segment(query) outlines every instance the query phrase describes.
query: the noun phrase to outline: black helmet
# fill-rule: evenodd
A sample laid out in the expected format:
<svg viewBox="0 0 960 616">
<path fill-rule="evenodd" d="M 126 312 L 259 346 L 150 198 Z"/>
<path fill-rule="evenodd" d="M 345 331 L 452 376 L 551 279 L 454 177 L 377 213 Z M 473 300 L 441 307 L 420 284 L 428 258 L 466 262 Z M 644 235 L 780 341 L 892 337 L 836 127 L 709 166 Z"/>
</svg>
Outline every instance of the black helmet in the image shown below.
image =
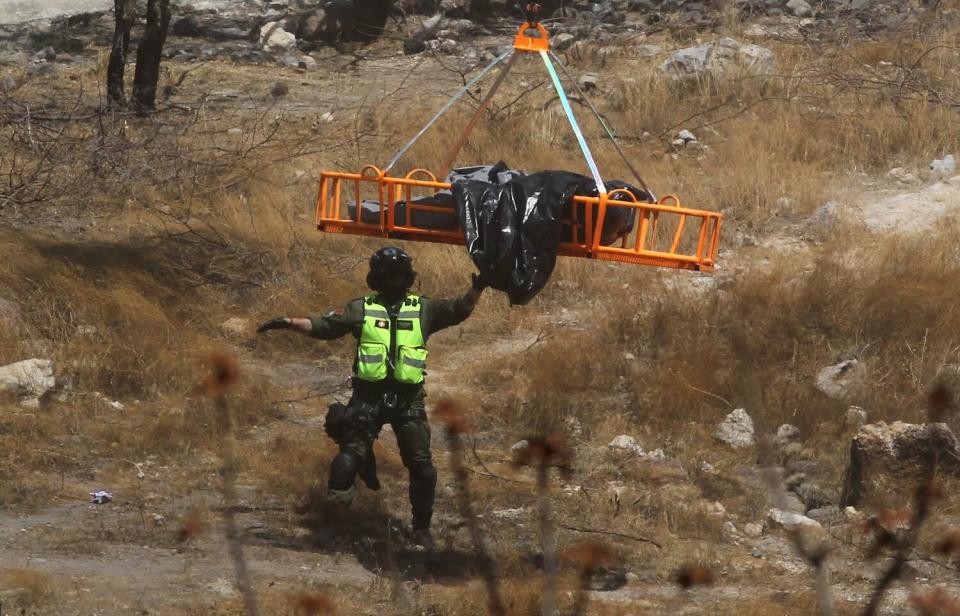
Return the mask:
<svg viewBox="0 0 960 616">
<path fill-rule="evenodd" d="M 369 262 L 370 270 L 367 276 L 367 284 L 372 290 L 392 296 L 406 293 L 414 283 L 416 274 L 412 267 L 412 258 L 401 249 L 394 247 L 383 247 L 372 255 Z"/>
</svg>

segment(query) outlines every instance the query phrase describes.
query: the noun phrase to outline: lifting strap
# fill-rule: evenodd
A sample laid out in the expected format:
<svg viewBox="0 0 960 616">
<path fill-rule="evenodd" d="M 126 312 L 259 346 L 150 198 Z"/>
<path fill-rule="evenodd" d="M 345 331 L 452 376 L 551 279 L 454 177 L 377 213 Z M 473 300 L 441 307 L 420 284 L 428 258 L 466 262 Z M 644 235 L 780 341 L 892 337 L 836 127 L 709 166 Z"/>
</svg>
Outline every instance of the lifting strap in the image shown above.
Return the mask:
<svg viewBox="0 0 960 616">
<path fill-rule="evenodd" d="M 462 87 L 458 92 L 447 101 L 444 105 L 414 137 L 405 145 L 401 149 L 390 161 L 383 169 L 384 174 L 390 171 L 399 160 L 447 111 L 483 77 L 501 62 L 514 54 L 514 50 L 510 49 L 505 52 L 496 58 L 479 73 Z"/>
<path fill-rule="evenodd" d="M 620 157 L 628 168 L 633 174 L 642 189 L 647 192 L 653 202 L 657 201 L 656 197 L 641 177 L 635 168 L 625 155 L 616 137 L 605 121 L 602 116 L 585 94 L 571 74 L 555 53 L 551 51 L 550 55 L 554 61 L 561 69 L 578 94 L 595 116 L 608 137 L 613 144 Z"/>
<path fill-rule="evenodd" d="M 562 105 L 564 111 L 577 139 L 584 157 L 591 172 L 594 178 L 599 195 L 607 192 L 601 177 L 595 161 L 574 115 L 568 99 L 554 67 L 547 52 L 545 51 L 538 51 L 547 69 Z"/>
<path fill-rule="evenodd" d="M 471 120 L 451 150 L 444 163 L 441 169 L 440 178 L 445 178 L 449 173 L 456 159 L 486 108 L 493 97 L 499 89 L 505 78 L 510 71 L 517 57 L 516 54 L 510 56 L 509 60 L 502 68 L 496 79 L 481 102 Z"/>
</svg>

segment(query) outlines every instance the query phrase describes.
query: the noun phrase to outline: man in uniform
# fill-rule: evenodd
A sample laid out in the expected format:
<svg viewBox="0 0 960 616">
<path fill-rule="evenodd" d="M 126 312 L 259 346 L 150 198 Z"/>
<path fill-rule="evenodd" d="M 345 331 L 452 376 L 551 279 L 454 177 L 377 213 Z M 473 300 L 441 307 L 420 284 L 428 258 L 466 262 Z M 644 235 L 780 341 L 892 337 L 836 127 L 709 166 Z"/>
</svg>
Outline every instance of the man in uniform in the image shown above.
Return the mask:
<svg viewBox="0 0 960 616">
<path fill-rule="evenodd" d="M 396 436 L 402 460 L 409 473 L 409 494 L 415 543 L 429 549 L 434 545 L 430 529 L 437 477 L 430 450 L 430 431 L 424 403 L 424 382 L 427 353 L 426 344 L 429 336 L 443 329 L 460 323 L 470 316 L 486 284 L 479 276 L 473 274 L 471 289 L 455 300 L 436 300 L 409 294 L 416 277 L 410 256 L 399 248 L 385 247 L 371 256 L 367 284 L 374 293 L 352 301 L 345 306 L 318 317 L 272 319 L 259 326 L 258 333 L 274 329 L 290 329 L 319 339 L 332 340 L 351 333 L 358 341 L 352 381 L 353 393 L 347 406 L 332 405 L 326 421 L 327 432 L 339 443 L 339 452 L 331 464 L 328 485 L 330 499 L 348 506 L 356 494 L 355 480 L 358 475 L 372 489 L 379 488 L 372 451 L 374 442 L 384 424 L 390 423 Z"/>
</svg>

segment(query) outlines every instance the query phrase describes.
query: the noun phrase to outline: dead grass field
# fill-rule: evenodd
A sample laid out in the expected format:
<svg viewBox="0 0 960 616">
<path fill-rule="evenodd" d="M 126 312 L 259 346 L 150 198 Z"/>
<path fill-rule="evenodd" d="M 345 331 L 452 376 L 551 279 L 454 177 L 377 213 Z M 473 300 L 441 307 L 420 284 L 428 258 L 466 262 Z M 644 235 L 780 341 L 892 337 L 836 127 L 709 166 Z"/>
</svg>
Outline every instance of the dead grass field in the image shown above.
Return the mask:
<svg viewBox="0 0 960 616">
<path fill-rule="evenodd" d="M 36 127 L 43 160 L 0 156 L 0 174 L 13 182 L 40 177 L 0 210 L 0 296 L 21 306 L 18 324 L 0 318 L 0 365 L 30 357 L 52 358 L 60 386 L 34 410 L 6 400 L 0 408 L 0 512 L 11 532 L 0 537 L 21 562 L 0 561 L 0 602 L 38 614 L 107 613 L 239 614 L 239 598 L 209 590 L 207 577 L 232 579 L 220 542 L 220 456 L 224 435 L 211 402 L 193 395 L 210 353 L 227 350 L 239 357 L 244 377 L 229 399 L 236 425 L 240 504 L 260 598 L 272 614 L 323 613 L 328 599 L 339 614 L 482 614 L 487 603 L 464 523 L 456 514 L 455 483 L 437 426 L 438 541 L 449 554 L 447 574 L 420 581 L 403 544 L 407 515 L 405 473 L 389 434 L 376 445 L 385 489 L 378 495 L 362 492 L 354 512 L 342 519 L 316 502 L 334 446 L 322 433 L 322 410 L 349 367 L 350 341 L 321 344 L 291 336 L 255 337 L 255 323 L 278 314 L 316 314 L 363 293 L 366 257 L 379 242 L 314 233 L 312 206 L 318 170 L 385 161 L 433 107 L 434 94 L 460 78 L 428 61 L 400 85 L 412 63 L 383 55 L 364 72 L 283 73 L 292 94 L 273 102 L 266 93 L 275 70 L 215 62 L 197 69 L 173 98 L 181 106 L 148 119 L 107 115 L 68 123 L 63 133 Z M 771 503 L 753 451 L 733 451 L 712 438 L 713 427 L 733 408 L 745 407 L 767 436 L 785 422 L 800 427 L 802 455 L 818 462 L 826 485 L 839 491 L 851 433 L 843 415 L 850 404 L 864 406 L 874 420 L 923 421 L 925 397 L 933 384 L 954 379 L 960 360 L 960 260 L 953 223 L 919 237 L 876 237 L 849 220 L 810 230 L 809 216 L 827 201 L 884 184 L 888 168 L 903 167 L 921 176 L 930 159 L 960 149 L 960 56 L 955 25 L 945 19 L 902 32 L 821 45 L 759 40 L 777 53 L 777 74 L 763 82 L 746 79 L 677 90 L 627 49 L 614 58 L 567 57 L 573 71 L 600 70 L 603 78 L 595 98 L 651 186 L 727 216 L 719 269 L 712 277 L 563 259 L 547 289 L 529 306 L 510 308 L 503 297 L 487 292 L 474 318 L 433 340 L 434 402 L 442 393 L 462 400 L 471 425 L 466 458 L 474 501 L 501 576 L 509 614 L 535 614 L 541 593 L 536 481 L 532 470 L 512 466 L 509 446 L 528 435 L 562 433 L 575 453 L 572 478 L 553 478 L 550 490 L 562 549 L 591 538 L 609 541 L 630 579 L 623 591 L 591 594 L 590 614 L 699 613 L 810 614 L 818 602 L 806 567 L 776 530 L 756 541 L 723 530 L 762 520 Z M 581 170 L 578 150 L 544 88 L 525 94 L 514 84 L 472 138 L 461 160 Z M 880 564 L 863 563 L 861 534 L 852 526 L 833 529 L 837 614 L 859 613 Z M 465 289 L 471 265 L 460 247 L 409 244 L 425 293 L 448 296 Z M 44 106 L 48 115 L 66 111 L 83 83 L 80 111 L 96 105 L 96 65 L 25 83 L 5 101 L 70 100 Z M 843 399 L 829 399 L 813 386 L 819 368 L 855 356 L 869 367 L 866 385 Z M 403 164 L 436 167 L 444 159 L 454 122 L 466 118 L 466 108 L 417 144 Z M 921 543 L 921 559 L 960 521 L 956 491 L 949 489 Z M 605 448 L 616 434 L 633 434 L 646 450 L 662 448 L 667 461 L 626 458 Z M 714 587 L 679 591 L 671 580 L 691 563 L 710 567 Z M 866 510 L 909 505 L 909 487 L 892 484 Z M 107 486 L 119 496 L 111 509 L 77 509 L 89 491 Z M 631 179 L 583 116 L 608 175 Z M 692 129 L 709 150 L 676 152 L 669 143 L 680 128 Z M 577 599 L 577 574 L 566 568 L 560 578 L 560 604 L 569 610 Z M 687 33 L 666 31 L 652 40 L 669 49 L 692 42 Z M 0 136 L 20 149 L 22 123 L 0 123 Z M 941 557 L 932 578 L 951 580 L 957 563 Z M 139 565 L 153 582 L 133 583 L 120 574 Z M 211 91 L 248 91 L 247 96 L 218 103 Z M 541 67 L 520 65 L 517 73 L 532 86 Z M 42 522 L 18 537 L 20 514 Z M 739 37 L 745 24 L 730 22 L 725 33 Z M 317 121 L 323 109 L 334 109 L 333 122 Z M 715 501 L 728 513 L 708 514 Z"/>
</svg>

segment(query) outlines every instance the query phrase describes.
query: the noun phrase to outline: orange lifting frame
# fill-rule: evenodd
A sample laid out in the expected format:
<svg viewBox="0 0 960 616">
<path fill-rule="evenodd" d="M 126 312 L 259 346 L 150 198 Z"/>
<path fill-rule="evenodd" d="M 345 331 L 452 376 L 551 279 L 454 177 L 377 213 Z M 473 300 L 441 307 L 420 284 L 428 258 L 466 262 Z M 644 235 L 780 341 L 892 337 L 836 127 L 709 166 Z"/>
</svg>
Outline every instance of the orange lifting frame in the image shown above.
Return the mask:
<svg viewBox="0 0 960 616">
<path fill-rule="evenodd" d="M 570 225 L 570 236 L 562 239 L 557 254 L 621 262 L 707 272 L 713 271 L 718 252 L 722 217 L 720 213 L 683 207 L 676 196 L 668 195 L 653 203 L 638 202 L 631 192 L 620 189 L 594 197 L 575 196 L 571 219 L 564 221 Z M 383 170 L 370 164 L 357 173 L 322 172 L 316 208 L 316 224 L 320 231 L 417 241 L 463 244 L 461 229 L 431 229 L 412 225 L 414 211 L 437 212 L 455 216 L 456 211 L 440 206 L 414 203 L 413 190 L 451 191 L 452 184 L 440 181 L 427 169 L 415 169 L 402 178 L 386 175 L 405 149 Z M 622 238 L 618 247 L 600 244 L 607 207 L 628 208 L 635 211 L 633 241 L 629 235 Z M 546 56 L 549 52 L 548 32 L 542 24 L 525 22 L 518 30 L 513 47 L 514 51 L 534 53 Z M 513 63 L 511 58 L 484 99 L 448 158 L 443 175 L 447 173 L 460 149 Z M 380 221 L 376 224 L 362 221 L 364 185 L 369 191 L 376 190 Z M 668 233 L 669 246 L 658 247 L 657 231 L 667 224 L 661 218 L 672 219 L 674 226 Z M 395 204 L 401 200 L 406 204 L 405 220 L 397 221 Z M 354 203 L 355 213 L 353 218 L 348 217 L 345 199 Z M 594 164 L 584 143 L 582 144 L 589 163 Z M 579 135 L 579 130 L 571 116 L 571 122 Z M 690 232 L 695 227 L 696 240 Z M 584 220 L 577 219 L 582 210 Z M 603 186 L 595 172 L 599 187 Z M 611 134 L 618 151 L 623 155 Z"/>
<path fill-rule="evenodd" d="M 713 271 L 718 251 L 722 215 L 718 213 L 681 207 L 678 197 L 669 194 L 656 203 L 637 202 L 628 191 L 616 190 L 598 197 L 575 196 L 570 236 L 562 239 L 558 253 L 563 255 L 706 272 Z M 415 169 L 402 178 L 386 176 L 377 166 L 367 165 L 360 173 L 322 172 L 316 211 L 316 224 L 321 231 L 398 239 L 456 244 L 463 245 L 463 236 L 459 229 L 430 229 L 412 225 L 413 211 L 441 212 L 455 217 L 455 211 L 444 207 L 414 203 L 413 189 L 430 189 L 435 193 L 452 188 L 450 183 L 440 181 L 426 169 Z M 621 239 L 620 246 L 605 246 L 600 243 L 607 208 L 612 206 L 630 208 L 637 212 L 640 224 L 634 229 L 632 242 L 629 235 Z M 376 191 L 380 208 L 378 225 L 362 221 L 362 195 L 365 184 L 368 191 Z M 670 245 L 657 249 L 657 231 L 664 217 L 673 217 L 676 225 L 670 235 Z M 397 221 L 394 205 L 400 200 L 406 203 L 405 220 Z M 345 199 L 354 203 L 354 218 L 346 217 Z M 690 242 L 683 244 L 689 231 L 696 233 L 696 241 L 689 235 Z M 583 205 L 584 221 L 576 220 L 580 209 Z"/>
</svg>

